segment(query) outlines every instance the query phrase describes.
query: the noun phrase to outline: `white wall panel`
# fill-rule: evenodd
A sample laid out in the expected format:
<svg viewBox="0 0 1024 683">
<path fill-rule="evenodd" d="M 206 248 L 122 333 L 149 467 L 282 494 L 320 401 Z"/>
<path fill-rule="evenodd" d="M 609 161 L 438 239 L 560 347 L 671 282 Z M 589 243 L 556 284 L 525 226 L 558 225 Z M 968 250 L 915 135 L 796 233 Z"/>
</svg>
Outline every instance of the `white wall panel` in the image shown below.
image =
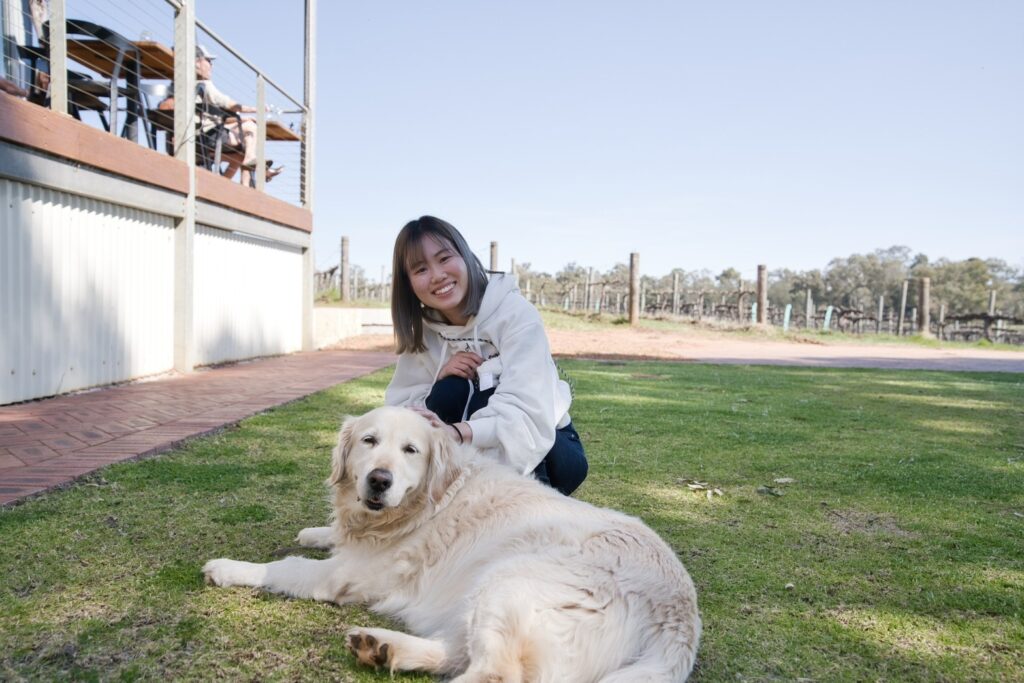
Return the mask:
<svg viewBox="0 0 1024 683">
<path fill-rule="evenodd" d="M 197 225 L 194 258 L 195 333 L 197 364 L 205 364 L 299 351 L 302 344 L 302 248 L 208 227 Z"/>
<path fill-rule="evenodd" d="M 36 398 L 163 372 L 173 368 L 174 276 L 174 222 L 171 218 L 0 178 L 0 404 Z"/>
</svg>

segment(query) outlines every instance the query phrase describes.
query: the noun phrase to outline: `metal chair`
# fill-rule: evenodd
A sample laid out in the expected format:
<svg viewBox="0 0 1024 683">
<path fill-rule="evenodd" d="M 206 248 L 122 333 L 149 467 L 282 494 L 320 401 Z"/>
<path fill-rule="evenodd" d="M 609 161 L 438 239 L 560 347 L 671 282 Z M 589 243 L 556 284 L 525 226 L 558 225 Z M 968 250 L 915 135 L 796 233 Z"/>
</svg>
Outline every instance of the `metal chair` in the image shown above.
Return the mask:
<svg viewBox="0 0 1024 683">
<path fill-rule="evenodd" d="M 244 154 L 244 148 L 229 146 L 225 148 L 223 141 L 224 134 L 227 124 L 231 119 L 235 119 L 240 131 L 243 119 L 239 113 L 226 110 L 209 103 L 204 95 L 204 87 L 201 82 L 197 87 L 197 97 L 196 101 L 197 119 L 196 152 L 197 164 L 220 175 L 223 154 L 226 152 L 238 154 Z M 205 117 L 212 117 L 218 121 L 217 125 L 203 132 L 202 127 Z"/>
<path fill-rule="evenodd" d="M 108 131 L 117 131 L 119 107 L 119 97 L 123 95 L 126 99 L 124 124 L 120 136 L 133 140 L 137 140 L 137 122 L 141 117 L 147 140 L 151 137 L 150 127 L 140 89 L 140 69 L 141 55 L 134 43 L 114 31 L 94 23 L 77 19 L 68 19 L 65 26 L 67 39 L 82 38 L 98 40 L 112 47 L 117 52 L 111 61 L 110 78 L 107 82 L 95 80 L 76 72 L 74 79 L 69 71 L 69 91 L 77 87 L 79 92 L 99 96 L 96 91 L 102 87 L 109 103 L 109 125 L 104 125 Z M 50 27 L 48 21 L 42 25 L 42 43 L 48 64 L 49 54 Z M 125 81 L 125 87 L 122 92 L 120 84 L 122 77 Z"/>
<path fill-rule="evenodd" d="M 109 132 L 110 126 L 107 115 L 109 103 L 101 99 L 109 95 L 109 85 L 105 82 L 95 80 L 84 73 L 68 70 L 67 74 L 69 86 L 68 113 L 81 121 L 81 111 L 96 111 L 105 130 Z M 17 50 L 19 58 L 28 64 L 32 74 L 27 101 L 46 107 L 50 107 L 50 97 L 46 88 L 41 88 L 36 74 L 40 72 L 49 74 L 49 46 L 18 45 Z"/>
</svg>

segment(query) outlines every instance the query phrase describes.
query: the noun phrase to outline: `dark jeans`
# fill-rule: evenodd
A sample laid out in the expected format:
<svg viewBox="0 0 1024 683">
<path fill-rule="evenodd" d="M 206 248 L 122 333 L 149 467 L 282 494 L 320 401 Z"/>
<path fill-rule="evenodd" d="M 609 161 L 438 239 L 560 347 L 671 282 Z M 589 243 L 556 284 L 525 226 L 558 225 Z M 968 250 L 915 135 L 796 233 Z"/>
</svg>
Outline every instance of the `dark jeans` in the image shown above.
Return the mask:
<svg viewBox="0 0 1024 683">
<path fill-rule="evenodd" d="M 588 466 L 583 447 L 578 434 L 571 424 L 556 430 L 555 441 L 551 449 L 534 471 L 537 479 L 569 496 L 587 477 Z M 472 397 L 469 396 L 469 381 L 461 377 L 449 376 L 435 383 L 426 401 L 426 407 L 438 415 L 444 422 L 451 424 L 461 421 L 468 398 L 467 418 L 487 404 L 490 397 L 494 392 L 493 388 L 482 392 L 475 388 Z"/>
</svg>

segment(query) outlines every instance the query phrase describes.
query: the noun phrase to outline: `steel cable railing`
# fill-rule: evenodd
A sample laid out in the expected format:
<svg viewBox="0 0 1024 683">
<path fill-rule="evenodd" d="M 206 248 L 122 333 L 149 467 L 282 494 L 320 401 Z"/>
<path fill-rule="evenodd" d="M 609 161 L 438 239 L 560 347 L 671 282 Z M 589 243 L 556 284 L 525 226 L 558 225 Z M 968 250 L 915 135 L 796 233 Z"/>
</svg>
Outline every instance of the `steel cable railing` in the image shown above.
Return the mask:
<svg viewBox="0 0 1024 683">
<path fill-rule="evenodd" d="M 64 7 L 67 60 L 67 112 L 82 122 L 162 152 L 175 153 L 170 142 L 173 136 L 174 24 L 175 9 L 181 6 L 176 0 L 136 0 L 127 4 L 98 0 L 65 0 Z M 204 24 L 196 20 L 196 43 L 219 53 L 215 78 L 216 88 L 255 111 L 262 91 L 264 111 L 241 114 L 246 132 L 262 121 L 266 131 L 262 157 L 271 161 L 273 178 L 264 188 L 268 194 L 293 204 L 302 204 L 306 183 L 302 168 L 302 141 L 305 110 L 301 102 Z M 8 22 L 3 37 L 3 77 L 11 93 L 25 92 L 27 100 L 42 106 L 51 107 L 51 48 L 47 3 L 0 0 Z M 240 180 L 243 174 L 234 172 L 227 162 L 218 171 L 232 173 L 233 179 Z"/>
</svg>

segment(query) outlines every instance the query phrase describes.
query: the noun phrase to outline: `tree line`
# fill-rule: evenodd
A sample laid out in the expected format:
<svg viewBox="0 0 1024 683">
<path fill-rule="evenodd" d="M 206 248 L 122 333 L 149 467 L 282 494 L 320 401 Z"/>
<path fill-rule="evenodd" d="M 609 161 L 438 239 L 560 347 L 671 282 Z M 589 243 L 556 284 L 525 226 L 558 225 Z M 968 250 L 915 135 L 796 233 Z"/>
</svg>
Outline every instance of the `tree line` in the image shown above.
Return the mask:
<svg viewBox="0 0 1024 683">
<path fill-rule="evenodd" d="M 924 253 L 915 253 L 907 246 L 894 246 L 869 253 L 833 258 L 824 268 L 799 271 L 783 267 L 768 270 L 768 299 L 771 307 L 778 310 L 791 303 L 795 310 L 802 311 L 809 291 L 816 306 L 832 305 L 847 310 L 874 311 L 881 296 L 887 312 L 899 307 L 903 281 L 931 278 L 931 309 L 943 307 L 947 316 L 987 312 L 994 292 L 996 312 L 1008 317 L 1024 318 L 1024 269 L 1018 269 L 999 258 L 940 259 L 933 261 Z M 571 262 L 553 274 L 533 269 L 530 262 L 511 262 L 522 288 L 537 305 L 578 309 L 596 301 L 625 293 L 629 288 L 630 268 L 624 261 L 605 271 Z M 678 267 L 663 275 L 641 275 L 640 285 L 644 292 L 645 309 L 664 306 L 676 292 L 679 306 L 703 301 L 708 305 L 737 303 L 737 293 L 754 293 L 755 282 L 743 279 L 739 270 L 731 266 L 716 274 L 706 269 L 688 271 Z M 352 299 L 387 299 L 391 274 L 382 268 L 378 275 L 352 263 L 349 267 Z M 318 292 L 338 287 L 339 270 L 337 265 L 316 275 Z M 919 306 L 920 289 L 910 286 L 906 306 L 908 310 Z"/>
<path fill-rule="evenodd" d="M 903 282 L 909 279 L 931 278 L 931 308 L 944 306 L 947 315 L 961 315 L 988 311 L 991 293 L 995 292 L 996 310 L 1005 316 L 1024 318 L 1024 272 L 997 258 L 970 258 L 958 261 L 943 258 L 933 261 L 924 253 L 915 254 L 907 246 L 893 246 L 868 253 L 834 258 L 824 268 L 799 271 L 786 268 L 768 269 L 768 299 L 773 309 L 791 304 L 796 309 L 802 309 L 809 289 L 815 303 L 868 312 L 874 311 L 881 296 L 888 311 L 899 306 Z M 629 288 L 629 266 L 620 262 L 604 273 L 572 262 L 553 274 L 533 270 L 529 262 L 514 264 L 522 288 L 528 288 L 534 302 L 557 306 L 568 296 L 582 297 L 596 286 L 613 290 Z M 742 278 L 739 270 L 731 267 L 715 274 L 706 269 L 690 271 L 677 268 L 662 276 L 642 275 L 641 282 L 649 307 L 656 297 L 670 296 L 679 281 L 679 292 L 689 302 L 698 296 L 725 301 L 738 292 L 753 291 L 754 283 Z M 907 309 L 918 306 L 919 288 L 909 287 Z"/>
</svg>

